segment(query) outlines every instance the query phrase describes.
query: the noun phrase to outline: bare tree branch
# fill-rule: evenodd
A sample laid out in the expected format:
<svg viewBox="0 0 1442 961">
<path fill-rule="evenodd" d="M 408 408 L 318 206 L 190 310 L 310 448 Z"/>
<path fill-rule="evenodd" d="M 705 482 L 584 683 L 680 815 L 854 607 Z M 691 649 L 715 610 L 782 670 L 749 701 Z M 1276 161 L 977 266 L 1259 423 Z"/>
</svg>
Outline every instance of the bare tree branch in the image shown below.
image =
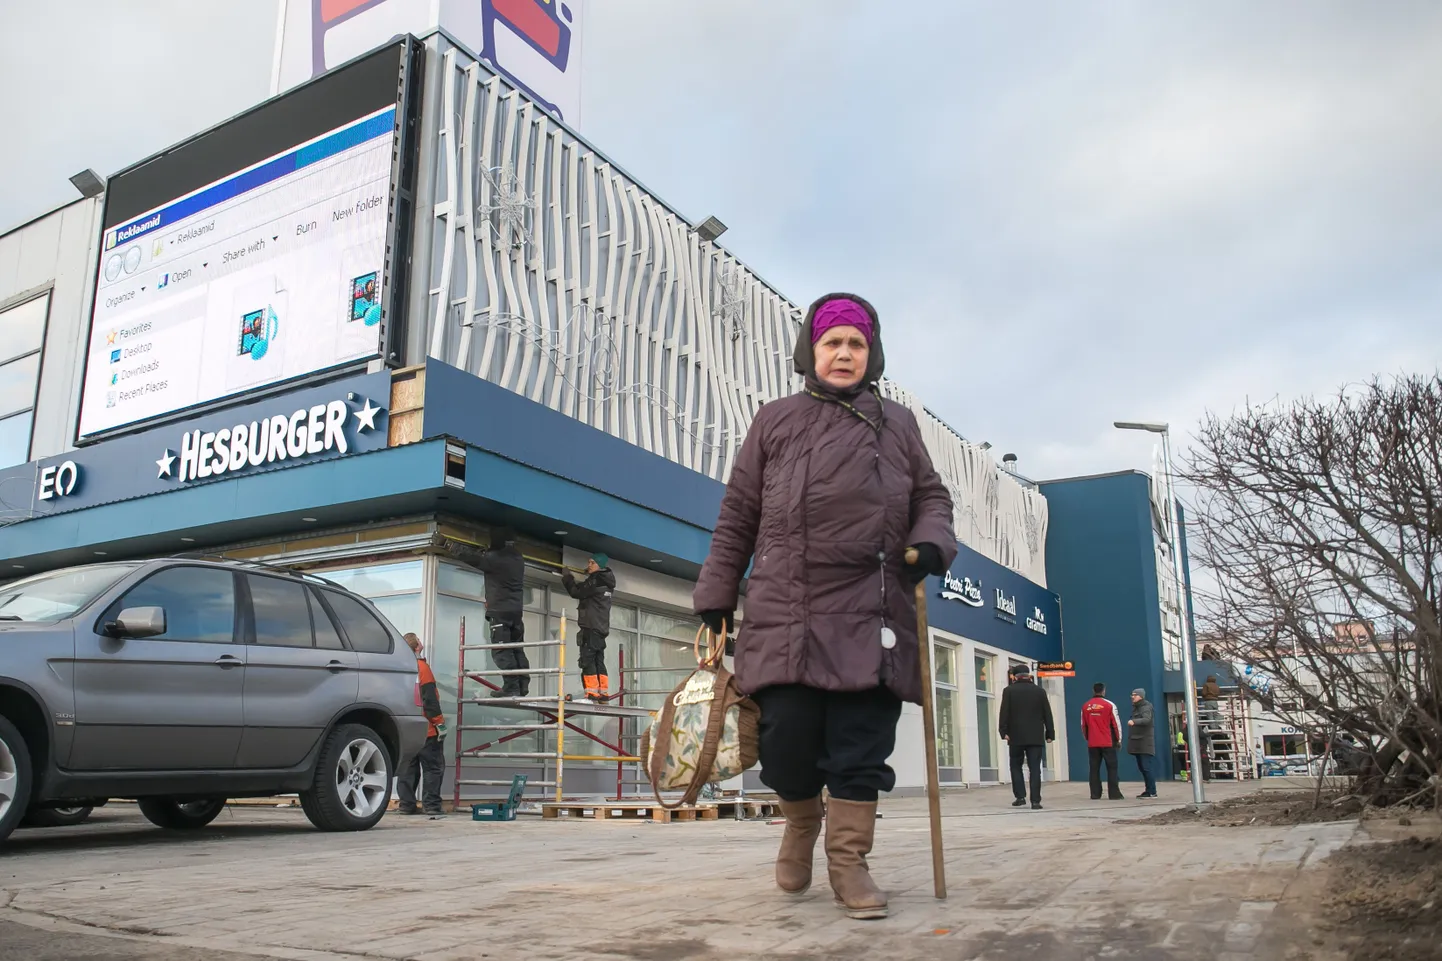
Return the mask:
<svg viewBox="0 0 1442 961">
<path fill-rule="evenodd" d="M 1263 703 L 1289 723 L 1320 735 L 1339 730 L 1358 738 L 1368 760 L 1363 787 L 1377 803 L 1425 793 L 1442 772 L 1442 620 L 1438 611 L 1442 582 L 1442 374 L 1429 377 L 1404 377 L 1345 388 L 1332 398 L 1247 406 L 1226 418 L 1211 413 L 1203 420 L 1182 475 L 1198 493 L 1191 517 L 1196 528 L 1194 561 L 1215 579 L 1215 591 L 1197 594 L 1198 615 L 1210 644 L 1271 681 Z"/>
</svg>

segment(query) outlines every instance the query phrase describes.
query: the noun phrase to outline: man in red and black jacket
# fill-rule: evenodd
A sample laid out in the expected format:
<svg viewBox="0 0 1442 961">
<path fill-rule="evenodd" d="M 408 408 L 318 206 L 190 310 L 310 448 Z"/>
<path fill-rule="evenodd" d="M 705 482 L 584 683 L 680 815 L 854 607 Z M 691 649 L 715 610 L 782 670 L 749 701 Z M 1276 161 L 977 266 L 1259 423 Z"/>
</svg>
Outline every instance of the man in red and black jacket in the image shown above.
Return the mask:
<svg viewBox="0 0 1442 961">
<path fill-rule="evenodd" d="M 1105 684 L 1097 683 L 1093 685 L 1094 696 L 1083 705 L 1081 711 L 1081 722 L 1089 753 L 1091 799 L 1101 800 L 1100 766 L 1104 761 L 1107 767 L 1108 797 L 1112 800 L 1124 799 L 1118 783 L 1119 774 L 1117 750 L 1120 745 L 1122 730 L 1117 706 L 1105 697 Z"/>
<path fill-rule="evenodd" d="M 420 789 L 423 813 L 437 817 L 444 814 L 440 795 L 444 754 L 443 741 L 446 731 L 445 718 L 441 710 L 438 691 L 434 675 L 425 657 L 420 640 L 415 633 L 406 633 L 403 638 L 416 655 L 418 670 L 416 702 L 430 722 L 426 742 L 416 756 L 409 760 L 400 774 L 397 787 L 399 813 L 409 815 L 416 814 L 417 789 Z"/>
</svg>

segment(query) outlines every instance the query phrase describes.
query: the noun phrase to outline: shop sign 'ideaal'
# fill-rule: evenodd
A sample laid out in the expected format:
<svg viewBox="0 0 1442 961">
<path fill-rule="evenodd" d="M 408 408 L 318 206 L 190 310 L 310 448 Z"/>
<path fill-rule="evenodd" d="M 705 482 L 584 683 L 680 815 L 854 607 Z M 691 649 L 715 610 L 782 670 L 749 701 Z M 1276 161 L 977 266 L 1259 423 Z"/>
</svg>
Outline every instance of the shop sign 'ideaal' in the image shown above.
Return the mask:
<svg viewBox="0 0 1442 961">
<path fill-rule="evenodd" d="M 297 459 L 330 451 L 345 454 L 350 450 L 344 427 L 350 416 L 356 417 L 358 431 L 375 430 L 375 416 L 383 410 L 366 398 L 361 409 L 352 411 L 343 399 L 299 409 L 288 415 L 282 414 L 240 423 L 213 432 L 187 431 L 182 438 L 179 454 L 169 447 L 156 462 L 159 478 L 172 478 L 182 483 L 219 476 L 290 459 Z"/>
<path fill-rule="evenodd" d="M 981 582 L 968 577 L 958 578 L 948 570 L 943 575 L 940 598 L 958 601 L 972 607 L 984 607 Z M 1018 609 L 1017 598 L 1006 594 L 1001 588 L 995 590 L 995 609 L 997 617 L 1010 623 L 1015 623 Z M 1036 633 L 1046 635 L 1049 631 L 1044 612 L 1038 607 L 1033 607 L 1033 612 L 1025 620 L 1025 627 Z"/>
</svg>

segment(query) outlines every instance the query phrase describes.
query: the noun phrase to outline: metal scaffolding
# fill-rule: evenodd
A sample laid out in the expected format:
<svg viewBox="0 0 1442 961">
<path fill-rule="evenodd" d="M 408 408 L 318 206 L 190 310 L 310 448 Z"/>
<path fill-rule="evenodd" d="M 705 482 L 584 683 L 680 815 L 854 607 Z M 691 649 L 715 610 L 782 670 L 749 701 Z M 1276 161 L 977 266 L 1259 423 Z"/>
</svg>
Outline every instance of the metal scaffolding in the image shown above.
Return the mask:
<svg viewBox="0 0 1442 961">
<path fill-rule="evenodd" d="M 571 700 L 565 692 L 566 616 L 561 616 L 559 638 L 506 644 L 467 644 L 465 617 L 460 622 L 456 755 L 453 799 L 457 809 L 465 802 L 491 799 L 511 786 L 511 778 L 467 777 L 467 764 L 495 759 L 505 759 L 554 763 L 554 777 L 527 781 L 527 787 L 551 788 L 556 803 L 563 802 L 565 762 L 597 761 L 616 762 L 619 800 L 627 766 L 639 765 L 640 758 L 627 752 L 622 743 L 639 737 L 639 731 L 627 732 L 627 722 L 652 718 L 655 712 L 644 708 L 624 706 L 624 677 L 613 704 Z M 557 648 L 557 668 L 505 669 L 467 666 L 467 653 L 517 648 Z M 493 697 L 488 693 L 502 688 L 486 678 L 511 675 L 554 675 L 557 679 L 557 694 L 520 697 Z M 536 722 L 466 723 L 465 712 L 482 706 L 534 713 Z M 534 732 L 554 731 L 556 748 L 551 751 L 510 751 L 494 749 Z M 617 718 L 622 735 L 614 744 L 567 719 L 581 716 Z M 565 735 L 568 730 L 604 747 L 610 754 L 565 753 Z M 463 742 L 467 731 L 504 733 L 499 737 L 469 748 Z M 491 788 L 492 792 L 483 796 L 464 797 L 467 788 Z M 482 686 L 482 693 L 468 696 L 465 686 L 469 680 Z M 486 774 L 486 767 L 473 773 Z"/>
</svg>

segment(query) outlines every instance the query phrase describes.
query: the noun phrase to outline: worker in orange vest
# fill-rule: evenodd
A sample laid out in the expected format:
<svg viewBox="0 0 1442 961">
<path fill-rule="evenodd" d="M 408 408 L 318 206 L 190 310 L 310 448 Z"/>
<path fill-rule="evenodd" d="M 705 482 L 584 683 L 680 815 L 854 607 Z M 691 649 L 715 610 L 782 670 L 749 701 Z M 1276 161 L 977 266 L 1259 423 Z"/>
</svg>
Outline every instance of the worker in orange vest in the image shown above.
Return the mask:
<svg viewBox="0 0 1442 961">
<path fill-rule="evenodd" d="M 416 703 L 430 722 L 425 744 L 416 755 L 407 762 L 399 777 L 398 786 L 398 807 L 400 814 L 413 815 L 417 813 L 416 801 L 418 787 L 422 798 L 422 809 L 425 814 L 435 817 L 443 816 L 440 794 L 444 753 L 443 742 L 447 731 L 445 718 L 441 710 L 437 685 L 433 672 L 424 656 L 422 645 L 416 633 L 406 633 L 403 638 L 416 655 L 418 671 L 416 690 Z"/>
</svg>

